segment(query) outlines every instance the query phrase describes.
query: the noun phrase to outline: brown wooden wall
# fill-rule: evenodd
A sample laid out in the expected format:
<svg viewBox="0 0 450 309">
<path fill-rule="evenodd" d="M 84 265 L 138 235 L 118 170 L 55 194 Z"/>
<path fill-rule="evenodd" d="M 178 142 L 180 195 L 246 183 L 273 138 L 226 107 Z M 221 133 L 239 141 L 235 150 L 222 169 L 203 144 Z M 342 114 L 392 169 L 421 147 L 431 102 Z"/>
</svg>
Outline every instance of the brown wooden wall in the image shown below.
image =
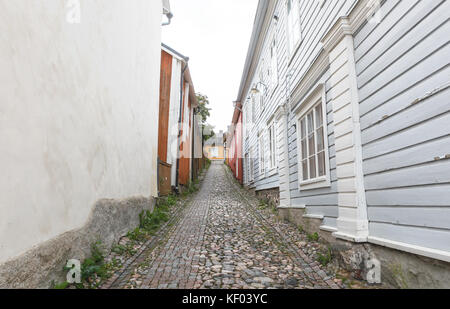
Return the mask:
<svg viewBox="0 0 450 309">
<path fill-rule="evenodd" d="M 170 96 L 171 90 L 172 68 L 172 56 L 166 52 L 162 50 L 161 55 L 160 97 L 159 112 L 159 120 L 158 143 L 158 158 L 163 162 L 167 163 L 168 140 L 169 128 Z"/>
</svg>

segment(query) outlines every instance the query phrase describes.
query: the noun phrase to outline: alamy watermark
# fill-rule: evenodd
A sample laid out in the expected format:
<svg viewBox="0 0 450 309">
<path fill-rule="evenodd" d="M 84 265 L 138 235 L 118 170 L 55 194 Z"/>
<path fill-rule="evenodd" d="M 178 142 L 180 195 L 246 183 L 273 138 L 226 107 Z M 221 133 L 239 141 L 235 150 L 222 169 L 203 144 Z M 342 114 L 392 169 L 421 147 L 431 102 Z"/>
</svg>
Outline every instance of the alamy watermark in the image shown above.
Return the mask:
<svg viewBox="0 0 450 309">
<path fill-rule="evenodd" d="M 376 0 L 378 1 L 370 2 L 366 5 L 369 7 L 369 11 L 366 16 L 367 22 L 371 24 L 380 24 L 382 20 L 383 16 L 381 0 Z"/>
<path fill-rule="evenodd" d="M 68 272 L 66 278 L 67 283 L 72 284 L 77 284 L 81 283 L 81 265 L 80 261 L 75 259 L 72 259 L 68 261 L 66 265 L 66 269 L 68 269 Z"/>
<path fill-rule="evenodd" d="M 367 282 L 371 284 L 380 284 L 381 282 L 381 265 L 380 261 L 374 258 L 375 259 L 371 259 L 366 262 L 366 266 L 368 270 L 366 277 Z"/>
<path fill-rule="evenodd" d="M 80 24 L 81 22 L 81 7 L 80 0 L 67 0 L 66 4 L 66 8 L 67 12 L 66 15 L 66 19 L 67 23 L 72 24 Z"/>
</svg>

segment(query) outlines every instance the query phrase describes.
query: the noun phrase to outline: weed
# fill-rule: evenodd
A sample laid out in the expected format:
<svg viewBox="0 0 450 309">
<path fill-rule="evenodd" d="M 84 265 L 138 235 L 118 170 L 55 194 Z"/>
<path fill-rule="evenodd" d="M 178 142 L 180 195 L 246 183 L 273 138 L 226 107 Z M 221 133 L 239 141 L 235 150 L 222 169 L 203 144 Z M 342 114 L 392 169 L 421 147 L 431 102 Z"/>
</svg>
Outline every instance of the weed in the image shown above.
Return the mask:
<svg viewBox="0 0 450 309">
<path fill-rule="evenodd" d="M 170 206 L 174 206 L 177 202 L 178 199 L 176 195 L 169 195 L 167 198 L 167 202 L 169 205 Z"/>
<path fill-rule="evenodd" d="M 144 241 L 147 237 L 146 233 L 139 228 L 137 228 L 127 233 L 127 236 L 130 240 L 135 241 Z"/>
<path fill-rule="evenodd" d="M 133 243 L 132 242 L 125 245 L 121 245 L 119 244 L 114 246 L 111 250 L 113 252 L 119 255 L 123 255 L 126 254 L 130 256 L 132 256 L 137 252 L 134 249 Z"/>
<path fill-rule="evenodd" d="M 113 265 L 104 263 L 105 256 L 101 247 L 101 242 L 98 241 L 91 246 L 91 257 L 84 260 L 81 266 L 81 278 L 83 283 L 77 284 L 75 286 L 80 289 L 82 289 L 86 287 L 90 288 L 94 288 L 98 287 L 101 282 L 109 277 L 109 271 Z M 60 287 L 64 287 L 64 283 L 58 286 Z"/>
<path fill-rule="evenodd" d="M 315 234 L 308 234 L 307 237 L 309 241 L 317 241 L 319 240 L 319 236 L 317 232 L 313 233 Z"/>
<path fill-rule="evenodd" d="M 268 207 L 268 205 L 265 201 L 261 200 L 260 201 L 259 206 L 258 208 L 262 210 L 263 209 L 267 209 Z"/>
<path fill-rule="evenodd" d="M 54 281 L 52 281 L 51 287 L 52 285 L 51 289 L 67 289 L 69 285 L 69 283 L 68 282 L 64 282 L 57 284 L 56 285 Z"/>
<path fill-rule="evenodd" d="M 304 231 L 304 227 L 302 225 L 298 225 L 298 231 L 301 233 L 305 232 Z"/>
<path fill-rule="evenodd" d="M 331 262 L 332 258 L 332 253 L 330 248 L 328 248 L 326 253 L 324 254 L 318 252 L 318 256 L 317 260 L 322 266 L 326 266 L 327 265 Z"/>
</svg>

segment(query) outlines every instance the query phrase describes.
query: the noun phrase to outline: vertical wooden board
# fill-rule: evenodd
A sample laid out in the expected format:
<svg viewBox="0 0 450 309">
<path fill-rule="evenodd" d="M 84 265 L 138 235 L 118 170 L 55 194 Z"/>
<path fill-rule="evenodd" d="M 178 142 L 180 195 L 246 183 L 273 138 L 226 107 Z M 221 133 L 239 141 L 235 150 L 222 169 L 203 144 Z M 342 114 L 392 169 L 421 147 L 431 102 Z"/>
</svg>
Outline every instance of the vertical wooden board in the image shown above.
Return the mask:
<svg viewBox="0 0 450 309">
<path fill-rule="evenodd" d="M 163 50 L 161 53 L 161 65 L 160 88 L 159 118 L 158 141 L 158 155 L 159 159 L 163 162 L 167 162 L 169 120 L 170 106 L 171 83 L 172 75 L 172 56 Z"/>
<path fill-rule="evenodd" d="M 169 195 L 172 191 L 171 184 L 171 165 L 161 162 L 160 162 L 158 167 L 159 169 L 158 176 L 159 174 L 159 192 L 161 196 L 165 196 Z"/>
</svg>

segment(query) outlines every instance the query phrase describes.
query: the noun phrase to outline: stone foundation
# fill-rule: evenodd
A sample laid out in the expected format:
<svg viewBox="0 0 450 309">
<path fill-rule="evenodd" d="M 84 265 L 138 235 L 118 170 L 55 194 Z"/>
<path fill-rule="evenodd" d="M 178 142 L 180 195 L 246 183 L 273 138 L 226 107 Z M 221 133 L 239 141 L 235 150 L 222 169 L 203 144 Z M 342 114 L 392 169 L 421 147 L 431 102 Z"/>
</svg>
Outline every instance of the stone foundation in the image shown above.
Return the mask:
<svg viewBox="0 0 450 309">
<path fill-rule="evenodd" d="M 280 204 L 280 197 L 279 188 L 275 188 L 273 189 L 263 190 L 255 192 L 256 196 L 261 200 L 265 202 L 270 206 L 275 208 L 279 206 Z"/>
<path fill-rule="evenodd" d="M 329 245 L 333 253 L 335 262 L 341 267 L 351 272 L 354 278 L 359 279 L 366 280 L 368 271 L 366 264 L 368 260 L 377 259 L 381 265 L 381 281 L 384 286 L 396 288 L 425 288 L 429 289 L 434 288 L 450 288 L 450 263 L 440 261 L 370 243 L 358 244 L 337 239 L 330 232 L 319 229 L 323 221 L 319 219 L 304 218 L 305 209 L 283 209 L 279 208 L 278 213 L 280 218 L 302 226 L 305 232 L 310 233 L 318 233 L 321 241 Z"/>
<path fill-rule="evenodd" d="M 85 226 L 79 229 L 67 232 L 32 249 L 18 257 L 0 265 L 0 288 L 50 288 L 52 281 L 57 283 L 66 281 L 66 273 L 63 269 L 69 259 L 77 259 L 82 261 L 91 255 L 91 245 L 100 240 L 104 248 L 111 248 L 113 244 L 117 243 L 122 236 L 139 225 L 139 214 L 145 210 L 154 210 L 155 199 L 142 197 L 123 200 L 101 200 L 95 205 Z"/>
</svg>

